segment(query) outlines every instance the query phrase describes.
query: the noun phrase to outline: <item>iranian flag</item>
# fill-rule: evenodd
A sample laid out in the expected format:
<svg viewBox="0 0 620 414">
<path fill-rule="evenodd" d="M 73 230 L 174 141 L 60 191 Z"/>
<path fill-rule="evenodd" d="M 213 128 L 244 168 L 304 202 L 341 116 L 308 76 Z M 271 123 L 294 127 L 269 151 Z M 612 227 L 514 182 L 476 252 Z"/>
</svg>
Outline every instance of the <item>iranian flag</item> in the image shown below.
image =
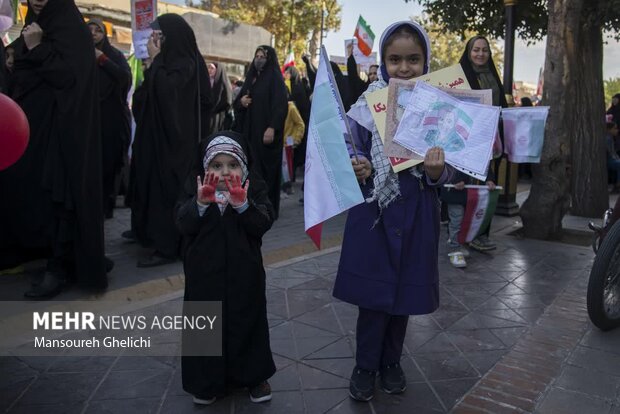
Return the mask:
<svg viewBox="0 0 620 414">
<path fill-rule="evenodd" d="M 375 35 L 372 31 L 370 27 L 362 17 L 360 14 L 358 21 L 354 34 L 358 41 L 358 47 L 362 53 L 366 56 L 370 55 L 372 51 Z"/>
<path fill-rule="evenodd" d="M 284 73 L 287 68 L 291 66 L 295 66 L 295 59 L 294 54 L 292 50 L 290 50 L 288 55 L 287 56 L 281 69 L 282 73 Z"/>
<path fill-rule="evenodd" d="M 490 191 L 487 186 L 468 186 L 467 191 L 467 202 L 463 219 L 459 233 L 458 240 L 461 244 L 470 242 L 488 229 L 491 220 L 495 212 L 499 193 L 498 189 Z"/>
</svg>

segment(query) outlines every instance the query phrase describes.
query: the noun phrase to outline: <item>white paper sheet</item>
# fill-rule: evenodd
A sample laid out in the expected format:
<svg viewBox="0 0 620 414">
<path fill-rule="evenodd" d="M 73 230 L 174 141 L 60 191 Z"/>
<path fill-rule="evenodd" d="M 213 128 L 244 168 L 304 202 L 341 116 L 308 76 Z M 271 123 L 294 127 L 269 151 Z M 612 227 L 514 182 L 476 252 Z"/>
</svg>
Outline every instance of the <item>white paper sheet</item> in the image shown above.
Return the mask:
<svg viewBox="0 0 620 414">
<path fill-rule="evenodd" d="M 418 82 L 410 96 L 404 114 L 394 138 L 397 143 L 424 157 L 430 147 L 438 146 L 444 149 L 446 162 L 463 172 L 477 179 L 484 180 L 487 174 L 488 165 L 492 155 L 492 148 L 498 125 L 500 111 L 500 107 L 463 102 L 436 88 L 422 82 Z"/>
</svg>

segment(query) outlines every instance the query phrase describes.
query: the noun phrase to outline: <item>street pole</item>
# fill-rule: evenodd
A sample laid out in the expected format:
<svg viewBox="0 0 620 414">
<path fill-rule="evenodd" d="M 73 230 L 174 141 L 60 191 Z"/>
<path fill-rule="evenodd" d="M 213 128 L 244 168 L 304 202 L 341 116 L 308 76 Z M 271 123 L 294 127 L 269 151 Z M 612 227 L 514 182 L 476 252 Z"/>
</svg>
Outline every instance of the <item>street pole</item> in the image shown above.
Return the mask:
<svg viewBox="0 0 620 414">
<path fill-rule="evenodd" d="M 515 33 L 516 11 L 518 0 L 504 0 L 506 25 L 505 34 L 504 67 L 503 85 L 504 89 L 504 93 L 509 106 L 514 106 L 514 99 L 512 95 Z M 497 173 L 499 185 L 504 187 L 504 191 L 500 194 L 496 210 L 497 215 L 512 216 L 517 215 L 519 211 L 519 207 L 516 200 L 518 173 L 518 165 L 509 162 L 504 157 L 501 162 Z"/>
</svg>

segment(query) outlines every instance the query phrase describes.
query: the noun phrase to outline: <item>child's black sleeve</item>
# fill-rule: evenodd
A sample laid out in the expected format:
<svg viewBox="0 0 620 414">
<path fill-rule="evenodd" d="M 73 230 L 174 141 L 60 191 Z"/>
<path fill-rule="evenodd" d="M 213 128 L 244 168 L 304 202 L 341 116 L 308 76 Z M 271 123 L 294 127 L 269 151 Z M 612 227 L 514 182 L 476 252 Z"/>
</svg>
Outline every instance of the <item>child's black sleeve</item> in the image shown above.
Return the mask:
<svg viewBox="0 0 620 414">
<path fill-rule="evenodd" d="M 274 211 L 267 195 L 267 188 L 265 182 L 257 176 L 252 174 L 250 180 L 249 196 L 248 198 L 249 206 L 244 212 L 239 214 L 241 224 L 247 233 L 254 238 L 261 238 L 271 227 L 273 223 Z"/>
<path fill-rule="evenodd" d="M 212 210 L 217 209 L 217 207 L 209 206 L 201 217 L 199 214 L 195 196 L 188 199 L 184 202 L 177 204 L 175 216 L 175 222 L 178 229 L 183 236 L 196 236 L 199 232 L 202 224 Z M 219 216 L 219 211 L 216 212 Z"/>
</svg>

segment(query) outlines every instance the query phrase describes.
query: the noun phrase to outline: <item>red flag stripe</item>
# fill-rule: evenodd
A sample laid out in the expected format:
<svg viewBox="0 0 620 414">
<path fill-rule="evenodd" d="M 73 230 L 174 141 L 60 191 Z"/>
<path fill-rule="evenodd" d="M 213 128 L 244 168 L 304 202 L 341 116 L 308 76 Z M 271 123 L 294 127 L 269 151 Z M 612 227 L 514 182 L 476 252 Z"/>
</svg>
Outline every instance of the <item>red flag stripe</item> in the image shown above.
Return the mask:
<svg viewBox="0 0 620 414">
<path fill-rule="evenodd" d="M 314 226 L 309 228 L 306 232 L 307 234 L 311 239 L 319 250 L 320 250 L 321 237 L 322 231 L 322 224 L 324 223 L 319 223 Z"/>
<path fill-rule="evenodd" d="M 458 241 L 460 244 L 464 244 L 472 224 L 473 217 L 475 213 L 478 202 L 478 193 L 477 189 L 473 189 L 467 188 L 467 202 L 462 223 L 461 228 L 459 232 Z"/>
</svg>

